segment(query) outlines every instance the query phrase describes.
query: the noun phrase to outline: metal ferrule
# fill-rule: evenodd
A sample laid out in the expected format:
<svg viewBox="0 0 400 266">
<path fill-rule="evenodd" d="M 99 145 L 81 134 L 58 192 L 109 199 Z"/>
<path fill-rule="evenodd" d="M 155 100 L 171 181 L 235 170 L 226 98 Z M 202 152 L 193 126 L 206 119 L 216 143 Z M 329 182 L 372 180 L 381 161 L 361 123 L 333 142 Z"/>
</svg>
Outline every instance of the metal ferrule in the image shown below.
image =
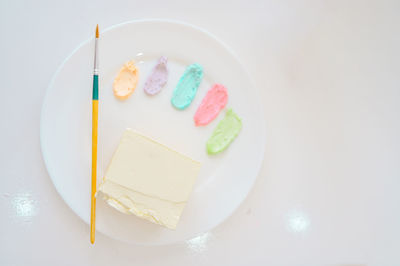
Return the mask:
<svg viewBox="0 0 400 266">
<path fill-rule="evenodd" d="M 97 66 L 99 66 L 98 53 L 98 38 L 95 38 L 95 50 L 94 65 L 94 75 L 98 75 L 99 71 L 99 67 Z"/>
</svg>

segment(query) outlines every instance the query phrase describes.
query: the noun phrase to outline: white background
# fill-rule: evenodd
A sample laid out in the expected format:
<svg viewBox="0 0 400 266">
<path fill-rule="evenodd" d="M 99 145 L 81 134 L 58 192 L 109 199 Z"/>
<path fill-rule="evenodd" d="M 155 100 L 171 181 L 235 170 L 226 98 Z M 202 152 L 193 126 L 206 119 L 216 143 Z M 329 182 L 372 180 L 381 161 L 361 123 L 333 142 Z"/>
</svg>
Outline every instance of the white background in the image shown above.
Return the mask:
<svg viewBox="0 0 400 266">
<path fill-rule="evenodd" d="M 120 0 L 108 1 L 55 1 L 51 0 L 25 1 L 0 0 L 0 77 L 1 85 L 0 114 L 2 127 L 0 133 L 0 265 L 328 265 L 332 266 L 379 265 L 400 265 L 400 212 L 400 5 L 400 1 L 219 1 L 215 0 L 191 1 Z M 67 206 L 56 192 L 46 171 L 40 152 L 39 135 L 40 112 L 45 90 L 56 69 L 78 44 L 92 36 L 96 22 L 102 28 L 139 18 L 163 18 L 181 20 L 203 28 L 217 36 L 235 51 L 262 92 L 267 128 L 267 140 L 265 160 L 255 187 L 236 213 L 213 231 L 186 242 L 170 246 L 154 247 L 130 246 L 98 234 L 94 247 L 89 244 L 89 228 Z"/>
</svg>

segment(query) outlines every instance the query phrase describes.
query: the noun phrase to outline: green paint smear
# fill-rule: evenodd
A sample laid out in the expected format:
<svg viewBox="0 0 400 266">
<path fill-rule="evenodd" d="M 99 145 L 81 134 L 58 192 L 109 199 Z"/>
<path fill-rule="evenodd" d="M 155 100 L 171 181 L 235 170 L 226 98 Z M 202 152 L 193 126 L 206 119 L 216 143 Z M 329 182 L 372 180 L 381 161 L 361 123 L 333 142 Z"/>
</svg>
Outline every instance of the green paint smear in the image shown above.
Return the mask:
<svg viewBox="0 0 400 266">
<path fill-rule="evenodd" d="M 225 150 L 236 137 L 240 131 L 242 127 L 242 123 L 240 118 L 234 113 L 232 109 L 229 109 L 226 114 L 223 120 L 221 120 L 213 132 L 211 137 L 209 139 L 206 144 L 207 148 L 207 152 L 210 154 L 215 154 Z"/>
<path fill-rule="evenodd" d="M 175 89 L 174 90 L 171 102 L 173 106 L 181 110 L 185 109 L 190 105 L 196 94 L 201 81 L 203 77 L 203 69 L 201 65 L 197 64 L 192 64 L 187 67 L 184 73 L 180 79 Z"/>
</svg>

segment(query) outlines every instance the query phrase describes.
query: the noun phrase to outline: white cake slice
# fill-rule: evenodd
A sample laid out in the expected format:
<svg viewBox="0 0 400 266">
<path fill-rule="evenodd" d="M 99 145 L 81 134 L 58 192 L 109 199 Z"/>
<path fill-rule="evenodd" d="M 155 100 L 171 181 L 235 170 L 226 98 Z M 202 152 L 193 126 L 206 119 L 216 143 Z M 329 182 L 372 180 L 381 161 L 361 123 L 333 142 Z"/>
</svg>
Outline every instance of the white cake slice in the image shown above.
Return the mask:
<svg viewBox="0 0 400 266">
<path fill-rule="evenodd" d="M 193 185 L 197 177 L 201 167 L 200 163 L 165 146 L 145 136 L 139 134 L 127 128 L 117 148 L 111 161 L 101 184 L 99 188 L 108 204 L 120 211 L 127 214 L 133 214 L 157 224 L 159 224 L 171 229 L 175 229 L 182 212 L 191 193 Z"/>
</svg>

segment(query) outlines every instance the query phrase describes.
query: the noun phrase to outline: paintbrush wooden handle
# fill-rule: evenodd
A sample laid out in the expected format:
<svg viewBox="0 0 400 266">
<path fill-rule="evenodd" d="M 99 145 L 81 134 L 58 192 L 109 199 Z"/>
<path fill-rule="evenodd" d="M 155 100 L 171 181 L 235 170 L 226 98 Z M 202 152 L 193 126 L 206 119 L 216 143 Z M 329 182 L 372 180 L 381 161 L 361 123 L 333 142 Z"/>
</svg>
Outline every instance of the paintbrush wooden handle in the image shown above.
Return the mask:
<svg viewBox="0 0 400 266">
<path fill-rule="evenodd" d="M 93 95 L 92 126 L 92 164 L 91 187 L 91 209 L 90 232 L 90 240 L 93 245 L 95 238 L 95 229 L 96 207 L 96 200 L 95 196 L 97 188 L 97 151 L 98 129 L 98 76 L 94 74 L 93 85 Z"/>
</svg>

